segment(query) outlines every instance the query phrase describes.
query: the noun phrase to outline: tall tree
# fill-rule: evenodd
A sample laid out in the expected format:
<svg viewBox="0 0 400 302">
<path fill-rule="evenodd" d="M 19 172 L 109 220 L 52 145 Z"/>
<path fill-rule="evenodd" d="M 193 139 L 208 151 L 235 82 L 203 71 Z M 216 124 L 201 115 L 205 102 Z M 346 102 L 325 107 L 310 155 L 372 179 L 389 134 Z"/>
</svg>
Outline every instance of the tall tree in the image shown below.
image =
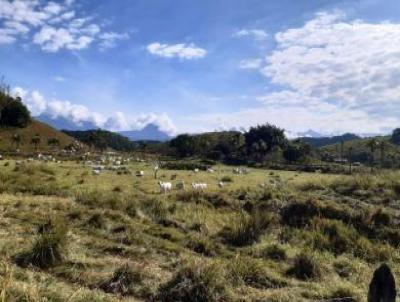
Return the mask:
<svg viewBox="0 0 400 302">
<path fill-rule="evenodd" d="M 382 141 L 379 143 L 380 155 L 380 162 L 381 168 L 383 168 L 385 159 L 385 152 L 388 145 L 386 141 Z"/>
<path fill-rule="evenodd" d="M 40 144 L 41 140 L 40 136 L 37 134 L 31 138 L 31 143 L 34 145 L 36 153 L 38 150 L 38 148 Z"/>
<path fill-rule="evenodd" d="M 14 133 L 16 134 L 13 134 L 11 138 L 13 146 L 14 144 L 17 150 L 18 149 L 20 148 L 21 139 L 22 140 L 20 135 L 18 133 Z"/>
<path fill-rule="evenodd" d="M 374 157 L 375 151 L 378 145 L 377 139 L 373 138 L 369 140 L 366 145 L 370 148 L 370 158 L 371 172 L 373 169 L 373 167 L 375 159 Z"/>
</svg>

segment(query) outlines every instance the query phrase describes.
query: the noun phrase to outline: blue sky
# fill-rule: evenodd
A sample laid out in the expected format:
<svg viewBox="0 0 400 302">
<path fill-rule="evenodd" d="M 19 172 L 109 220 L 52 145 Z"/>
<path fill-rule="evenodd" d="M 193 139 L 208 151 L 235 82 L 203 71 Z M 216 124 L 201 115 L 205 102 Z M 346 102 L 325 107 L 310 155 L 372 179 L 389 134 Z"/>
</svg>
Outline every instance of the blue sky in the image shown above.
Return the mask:
<svg viewBox="0 0 400 302">
<path fill-rule="evenodd" d="M 28 105 L 35 115 L 43 114 L 70 119 L 77 123 L 90 121 L 101 127 L 113 130 L 128 130 L 141 128 L 148 123 L 155 123 L 171 134 L 247 127 L 260 123 L 270 122 L 285 128 L 292 133 L 313 129 L 322 133 L 357 132 L 386 132 L 400 124 L 400 7 L 397 0 L 311 0 L 284 0 L 276 1 L 254 0 L 107 0 L 62 0 L 58 1 L 28 0 L 0 0 L 0 72 Z"/>
</svg>

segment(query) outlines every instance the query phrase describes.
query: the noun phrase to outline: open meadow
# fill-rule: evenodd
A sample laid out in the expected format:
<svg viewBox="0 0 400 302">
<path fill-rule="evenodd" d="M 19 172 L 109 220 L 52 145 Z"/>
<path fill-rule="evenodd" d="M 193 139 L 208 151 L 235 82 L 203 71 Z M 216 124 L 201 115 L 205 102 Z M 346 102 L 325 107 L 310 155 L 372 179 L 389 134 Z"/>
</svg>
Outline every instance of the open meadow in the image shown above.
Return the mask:
<svg viewBox="0 0 400 302">
<path fill-rule="evenodd" d="M 235 174 L 232 167 L 221 165 L 213 166 L 213 172 L 160 169 L 155 177 L 153 163 L 130 161 L 122 171 L 103 170 L 97 176 L 90 165 L 77 161 L 50 162 L 3 160 L 0 164 L 0 221 L 1 225 L 0 248 L 0 301 L 277 301 L 365 301 L 372 274 L 381 262 L 388 262 L 394 273 L 400 273 L 398 246 L 400 242 L 399 218 L 400 172 L 381 172 L 345 175 L 266 170 L 249 168 L 246 174 Z M 173 183 L 172 192 L 160 193 L 159 181 Z M 193 190 L 191 182 L 207 183 L 207 190 Z M 183 180 L 186 186 L 184 190 L 177 190 L 174 184 Z M 144 176 L 137 176 L 136 171 L 144 171 Z"/>
</svg>

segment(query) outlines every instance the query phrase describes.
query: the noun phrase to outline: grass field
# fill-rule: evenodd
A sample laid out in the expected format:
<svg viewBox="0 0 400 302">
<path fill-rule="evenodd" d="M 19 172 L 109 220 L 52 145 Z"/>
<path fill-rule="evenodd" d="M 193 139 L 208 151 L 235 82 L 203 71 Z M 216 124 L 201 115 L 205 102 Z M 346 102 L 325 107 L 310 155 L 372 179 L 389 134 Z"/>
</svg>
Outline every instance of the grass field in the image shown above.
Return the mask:
<svg viewBox="0 0 400 302">
<path fill-rule="evenodd" d="M 400 173 L 386 171 L 375 174 L 335 175 L 250 169 L 247 175 L 232 174 L 232 167 L 214 166 L 215 173 L 165 170 L 161 169 L 155 180 L 152 165 L 140 162 L 128 164 L 128 174 L 109 171 L 94 176 L 90 167 L 69 160 L 60 164 L 32 162 L 17 166 L 14 160 L 0 161 L 0 221 L 1 225 L 0 248 L 0 301 L 283 301 L 340 301 L 331 299 L 346 298 L 341 301 L 365 301 L 373 270 L 382 262 L 387 262 L 396 274 L 400 273 L 398 246 L 400 242 L 399 217 Z M 184 179 L 187 189 L 161 195 L 158 180 L 175 182 Z M 205 182 L 210 186 L 205 192 L 194 192 L 189 184 L 194 181 Z M 143 177 L 134 176 L 137 170 L 146 171 Z M 218 188 L 218 181 L 225 179 L 225 188 Z"/>
</svg>

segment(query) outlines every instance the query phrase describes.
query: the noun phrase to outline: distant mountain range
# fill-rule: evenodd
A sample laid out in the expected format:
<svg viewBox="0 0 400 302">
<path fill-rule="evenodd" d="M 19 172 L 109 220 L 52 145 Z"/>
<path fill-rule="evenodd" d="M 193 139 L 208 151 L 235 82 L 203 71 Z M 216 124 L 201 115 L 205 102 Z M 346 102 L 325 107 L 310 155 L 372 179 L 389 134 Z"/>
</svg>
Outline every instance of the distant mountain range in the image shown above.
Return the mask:
<svg viewBox="0 0 400 302">
<path fill-rule="evenodd" d="M 117 132 L 132 141 L 159 141 L 163 142 L 171 139 L 171 136 L 161 130 L 158 125 L 152 124 L 148 124 L 142 130 L 123 131 Z M 61 117 L 54 118 L 48 115 L 41 115 L 35 118 L 42 122 L 46 123 L 59 130 L 78 131 L 82 131 L 95 129 L 99 128 L 96 125 L 90 122 L 83 122 L 78 124 L 68 119 Z"/>
<path fill-rule="evenodd" d="M 160 130 L 158 126 L 153 124 L 149 124 L 144 127 L 144 128 L 140 130 L 128 131 L 120 131 L 119 133 L 124 136 L 128 138 L 132 141 L 160 141 L 162 142 L 170 140 L 172 138 L 168 134 Z"/>
</svg>

